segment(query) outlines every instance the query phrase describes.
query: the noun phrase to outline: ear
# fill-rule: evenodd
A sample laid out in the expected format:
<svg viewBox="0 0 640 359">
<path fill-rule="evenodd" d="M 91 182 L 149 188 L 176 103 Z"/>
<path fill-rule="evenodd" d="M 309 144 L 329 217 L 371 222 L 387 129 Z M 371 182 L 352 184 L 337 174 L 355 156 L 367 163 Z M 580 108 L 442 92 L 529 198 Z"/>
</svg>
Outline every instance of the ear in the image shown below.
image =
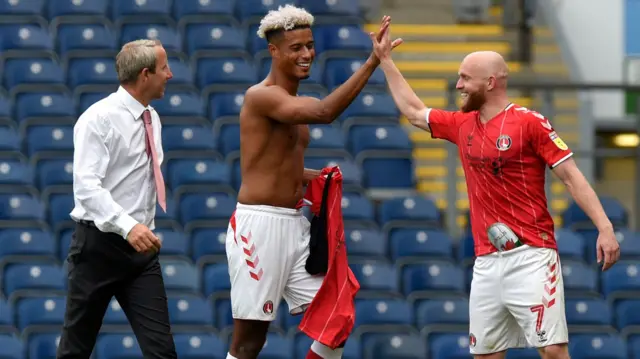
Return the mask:
<svg viewBox="0 0 640 359">
<path fill-rule="evenodd" d="M 497 80 L 495 76 L 491 76 L 488 78 L 487 89 L 488 91 L 492 91 L 496 86 L 496 84 Z"/>
<path fill-rule="evenodd" d="M 268 50 L 271 56 L 273 57 L 277 57 L 278 50 L 277 46 L 272 43 L 269 43 L 268 46 Z"/>
</svg>

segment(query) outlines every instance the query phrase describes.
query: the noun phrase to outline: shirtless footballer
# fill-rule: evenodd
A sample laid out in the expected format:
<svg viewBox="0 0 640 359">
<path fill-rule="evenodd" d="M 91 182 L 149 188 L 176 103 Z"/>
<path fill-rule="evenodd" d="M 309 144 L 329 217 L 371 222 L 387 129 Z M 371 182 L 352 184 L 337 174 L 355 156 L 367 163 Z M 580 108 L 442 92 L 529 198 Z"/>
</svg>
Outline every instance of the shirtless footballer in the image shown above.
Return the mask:
<svg viewBox="0 0 640 359">
<path fill-rule="evenodd" d="M 314 17 L 303 9 L 288 5 L 268 13 L 262 20 L 257 34 L 268 41 L 268 49 L 273 59 L 270 73 L 263 81 L 247 90 L 240 115 L 241 159 L 242 184 L 239 191 L 237 208 L 230 222 L 226 243 L 231 289 L 231 300 L 234 325 L 232 340 L 227 358 L 256 359 L 264 344 L 270 323 L 275 319 L 282 297 L 286 302 L 292 315 L 302 314 L 321 286 L 324 277 L 311 275 L 306 272 L 305 264 L 309 254 L 310 224 L 297 206 L 304 196 L 303 185 L 319 175 L 321 171 L 304 169 L 304 152 L 310 140 L 308 124 L 328 124 L 334 121 L 355 99 L 379 64 L 379 60 L 372 54 L 361 68 L 343 84 L 322 100 L 297 96 L 299 81 L 310 77 L 310 68 L 315 56 L 314 41 L 311 29 Z M 306 358 L 341 358 L 343 348 L 333 350 L 315 340 Z M 379 34 L 370 34 L 372 40 L 386 31 L 390 20 L 386 16 L 382 21 Z"/>
<path fill-rule="evenodd" d="M 545 171 L 547 166 L 564 182 L 574 199 L 599 229 L 596 258 L 605 271 L 620 258 L 619 246 L 612 226 L 596 194 L 575 164 L 571 151 L 554 130 L 548 119 L 538 113 L 511 103 L 507 96 L 508 68 L 503 58 L 495 52 L 476 52 L 465 57 L 459 68 L 457 87 L 463 101 L 460 111 L 452 112 L 429 108 L 421 102 L 392 61 L 390 35 L 387 31 L 380 41 L 374 39 L 374 53 L 379 59 L 395 103 L 412 125 L 430 132 L 434 138 L 445 139 L 457 145 L 467 183 L 476 258 L 470 293 L 470 351 L 477 359 L 503 359 L 508 348 L 535 347 L 543 359 L 569 359 L 567 325 L 565 315 L 562 273 L 554 235 L 554 224 L 548 211 L 545 193 Z"/>
</svg>

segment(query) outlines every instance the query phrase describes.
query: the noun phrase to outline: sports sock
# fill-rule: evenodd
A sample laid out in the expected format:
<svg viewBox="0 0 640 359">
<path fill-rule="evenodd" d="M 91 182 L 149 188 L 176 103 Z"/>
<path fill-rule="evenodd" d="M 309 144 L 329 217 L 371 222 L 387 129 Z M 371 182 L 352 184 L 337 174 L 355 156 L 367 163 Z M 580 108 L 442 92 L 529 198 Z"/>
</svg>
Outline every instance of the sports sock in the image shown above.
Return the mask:
<svg viewBox="0 0 640 359">
<path fill-rule="evenodd" d="M 233 356 L 229 353 L 228 353 L 226 357 L 226 359 L 237 359 L 237 358 Z"/>
<path fill-rule="evenodd" d="M 333 350 L 326 346 L 316 341 L 315 340 L 312 344 L 310 349 L 307 354 L 306 359 L 341 359 L 344 349 L 340 348 Z"/>
</svg>

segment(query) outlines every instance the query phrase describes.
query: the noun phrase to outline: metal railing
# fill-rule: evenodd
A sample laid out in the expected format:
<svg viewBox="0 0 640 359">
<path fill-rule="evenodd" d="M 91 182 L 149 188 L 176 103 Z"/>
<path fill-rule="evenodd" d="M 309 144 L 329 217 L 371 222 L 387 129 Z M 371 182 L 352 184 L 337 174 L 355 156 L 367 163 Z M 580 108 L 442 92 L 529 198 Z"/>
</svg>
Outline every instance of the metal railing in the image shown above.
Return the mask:
<svg viewBox="0 0 640 359">
<path fill-rule="evenodd" d="M 598 148 L 595 143 L 596 131 L 602 129 L 617 130 L 627 132 L 634 132 L 640 135 L 640 111 L 626 118 L 607 120 L 599 119 L 594 116 L 594 97 L 599 95 L 593 91 L 601 92 L 606 91 L 640 92 L 640 86 L 636 85 L 592 83 L 513 82 L 509 83 L 509 90 L 525 90 L 531 94 L 533 98 L 539 99 L 538 106 L 531 106 L 553 122 L 558 110 L 553 102 L 559 93 L 575 93 L 578 98 L 577 115 L 577 124 L 578 140 L 572 148 L 576 162 L 591 184 L 595 182 L 596 166 L 598 160 L 614 158 L 633 158 L 635 162 L 635 182 L 624 184 L 633 187 L 634 196 L 628 209 L 630 221 L 636 229 L 640 229 L 640 189 L 638 183 L 640 179 L 640 145 L 633 148 Z M 457 222 L 457 218 L 460 214 L 456 206 L 459 195 L 456 185 L 448 185 L 446 196 L 448 206 L 445 213 L 447 229 L 453 233 L 462 234 Z M 454 184 L 459 181 L 456 170 L 460 162 L 456 145 L 447 143 L 448 154 L 447 159 L 447 183 Z M 455 79 L 448 82 L 448 108 L 452 110 L 457 109 L 456 100 L 458 96 Z M 547 175 L 547 197 L 550 203 L 553 199 L 550 177 Z M 640 96 L 637 109 L 640 109 Z"/>
</svg>

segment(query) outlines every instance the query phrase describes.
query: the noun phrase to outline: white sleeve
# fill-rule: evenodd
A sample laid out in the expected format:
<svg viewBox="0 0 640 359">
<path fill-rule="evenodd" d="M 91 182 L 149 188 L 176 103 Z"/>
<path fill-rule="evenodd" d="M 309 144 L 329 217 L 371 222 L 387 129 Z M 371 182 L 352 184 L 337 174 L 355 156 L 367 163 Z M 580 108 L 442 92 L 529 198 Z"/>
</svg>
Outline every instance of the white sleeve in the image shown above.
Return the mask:
<svg viewBox="0 0 640 359">
<path fill-rule="evenodd" d="M 125 239 L 132 228 L 136 225 L 137 221 L 127 214 L 122 207 L 115 202 L 109 191 L 103 187 L 102 182 L 105 177 L 110 158 L 108 147 L 108 127 L 103 125 L 107 120 L 98 116 L 98 118 L 82 118 L 78 120 L 74 130 L 73 189 L 75 198 L 92 218 L 97 228 L 102 231 L 120 234 Z"/>
<path fill-rule="evenodd" d="M 429 120 L 431 109 L 431 108 L 427 107 L 429 108 L 426 108 L 425 114 L 425 118 L 427 125 L 429 124 Z"/>
</svg>

